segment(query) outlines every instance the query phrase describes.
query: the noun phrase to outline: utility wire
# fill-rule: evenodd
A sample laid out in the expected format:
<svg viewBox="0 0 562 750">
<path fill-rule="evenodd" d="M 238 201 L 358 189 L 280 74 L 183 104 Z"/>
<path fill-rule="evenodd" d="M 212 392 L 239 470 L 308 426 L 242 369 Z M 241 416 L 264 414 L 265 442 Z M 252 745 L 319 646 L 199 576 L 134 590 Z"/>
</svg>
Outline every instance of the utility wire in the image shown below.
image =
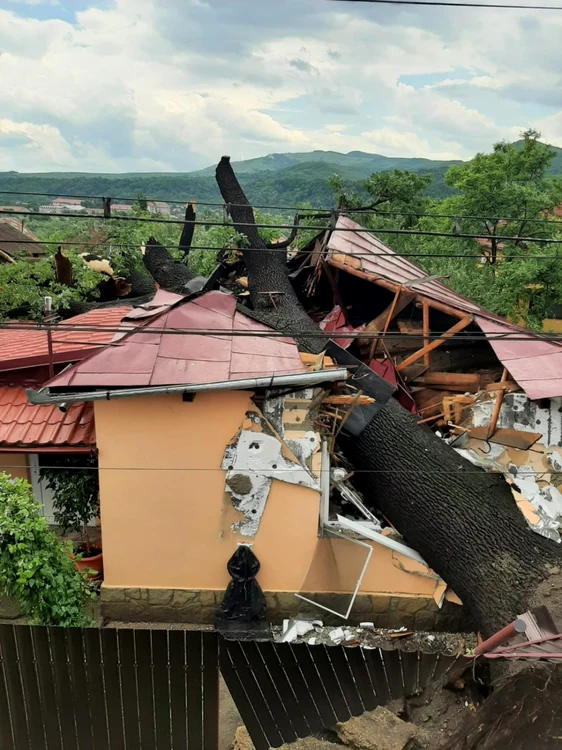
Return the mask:
<svg viewBox="0 0 562 750">
<path fill-rule="evenodd" d="M 454 214 L 429 213 L 410 211 L 388 211 L 371 208 L 356 208 L 336 209 L 332 207 L 323 207 L 307 208 L 299 206 L 284 206 L 260 204 L 250 204 L 249 207 L 255 209 L 302 212 L 319 213 L 333 213 L 337 215 L 356 214 L 372 214 L 384 216 L 396 216 L 483 220 L 495 222 L 521 222 L 562 224 L 562 220 L 556 219 L 536 219 L 521 217 L 502 217 Z M 84 200 L 104 200 L 103 196 L 88 196 L 65 194 L 25 192 L 21 191 L 0 191 L 0 195 L 16 195 L 79 199 Z M 182 201 L 167 199 L 146 199 L 147 203 L 161 202 L 176 205 L 185 205 L 191 202 L 199 206 L 222 208 L 228 204 L 221 202 L 214 202 L 193 200 Z M 134 202 L 139 199 L 113 197 L 113 201 L 125 201 Z M 6 213 L 21 214 L 30 214 L 28 210 L 9 211 Z M 229 203 L 228 206 L 237 207 L 248 207 L 249 204 Z M 65 214 L 55 213 L 54 216 L 65 217 L 73 217 L 73 214 Z M 38 212 L 43 216 L 49 216 L 54 215 Z M 93 218 L 104 218 L 99 215 Z"/>
<path fill-rule="evenodd" d="M 482 259 L 485 255 L 484 250 L 480 253 L 423 253 L 409 252 L 355 253 L 347 253 L 329 249 L 324 255 L 328 257 L 335 255 L 357 258 L 362 257 L 374 259 L 381 257 L 406 258 L 412 257 L 429 258 L 453 258 Z M 111 239 L 106 239 L 98 242 L 68 241 L 16 240 L 2 240 L 2 245 L 7 244 L 21 245 L 26 244 L 63 247 L 68 246 L 93 247 L 102 250 L 110 250 L 104 245 L 111 245 L 111 250 L 125 248 L 140 248 L 140 243 L 126 243 L 116 242 Z M 276 252 L 274 248 L 244 248 L 201 246 L 191 246 L 189 250 L 214 252 L 225 251 L 242 252 L 246 250 L 269 253 Z M 538 255 L 534 254 L 510 256 L 504 254 L 501 259 L 514 260 L 542 259 L 547 260 L 562 260 L 562 255 Z"/>
<path fill-rule="evenodd" d="M 216 472 L 225 473 L 225 469 L 214 467 L 210 468 L 192 467 L 157 467 L 135 466 L 130 467 L 102 466 L 75 466 L 67 467 L 54 465 L 50 466 L 41 465 L 40 469 L 49 469 L 66 471 L 153 471 Z M 458 471 L 444 470 L 426 471 L 417 469 L 403 470 L 390 470 L 354 469 L 354 474 L 430 475 L 454 475 L 461 474 L 465 475 L 476 474 L 481 475 L 483 469 L 477 470 Z M 539 471 L 528 470 L 522 471 L 517 470 L 517 475 L 539 475 L 548 474 L 552 476 L 562 475 L 562 472 L 545 470 Z M 261 471 L 252 469 L 253 474 L 264 474 L 294 472 L 293 468 L 286 469 L 270 469 Z M 510 471 L 495 471 L 494 475 L 503 475 L 513 479 L 513 484 L 517 484 L 516 478 Z M 2 469 L 7 468 L 22 469 L 21 465 L 3 465 Z M 85 451 L 77 455 L 90 455 Z"/>
<path fill-rule="evenodd" d="M 282 338 L 289 336 L 296 338 L 336 339 L 340 338 L 363 339 L 392 339 L 408 341 L 413 338 L 441 340 L 449 331 L 433 332 L 425 336 L 421 330 L 416 334 L 397 332 L 360 331 L 301 331 L 252 330 L 194 329 L 160 328 L 144 325 L 133 328 L 126 328 L 113 325 L 62 324 L 47 326 L 40 324 L 8 324 L 0 324 L 0 330 L 19 331 L 31 333 L 51 331 L 54 336 L 58 333 L 106 333 L 162 335 L 235 337 Z M 455 339 L 465 341 L 534 341 L 555 342 L 562 341 L 562 334 L 532 333 L 525 331 L 510 331 L 490 335 L 461 331 L 454 334 Z M 120 345 L 120 340 L 96 345 Z M 132 325 L 124 319 L 123 326 Z M 96 342 L 91 342 L 91 346 L 95 348 Z"/>
<path fill-rule="evenodd" d="M 422 236 L 445 237 L 464 239 L 477 239 L 539 243 L 562 244 L 562 239 L 551 239 L 530 237 L 441 232 L 422 230 L 412 230 L 372 228 L 335 227 L 329 231 L 360 234 L 385 234 L 409 236 Z M 136 221 L 142 223 L 158 223 L 183 225 L 188 224 L 205 226 L 236 227 L 226 224 L 222 221 L 212 221 L 200 220 L 188 221 L 177 219 L 156 219 L 140 217 L 114 216 L 111 220 L 122 221 Z M 238 227 L 262 229 L 279 229 L 292 230 L 295 225 L 289 224 L 237 223 Z M 47 216 L 83 219 L 94 219 L 109 220 L 99 216 L 85 214 L 65 215 L 54 213 L 26 212 L 26 216 Z M 299 225 L 299 230 L 313 230 L 319 232 L 326 231 L 327 227 Z M 0 214 L 25 214 L 21 211 L 13 212 L 0 209 Z M 271 253 L 276 251 L 272 248 Z"/>
<path fill-rule="evenodd" d="M 455 2 L 444 0 L 328 0 L 332 2 L 365 3 L 377 4 L 400 5 L 427 6 L 439 6 L 458 7 L 479 8 L 502 9 L 541 10 L 562 10 L 561 6 L 539 6 L 512 4 L 497 4 L 469 2 Z"/>
</svg>

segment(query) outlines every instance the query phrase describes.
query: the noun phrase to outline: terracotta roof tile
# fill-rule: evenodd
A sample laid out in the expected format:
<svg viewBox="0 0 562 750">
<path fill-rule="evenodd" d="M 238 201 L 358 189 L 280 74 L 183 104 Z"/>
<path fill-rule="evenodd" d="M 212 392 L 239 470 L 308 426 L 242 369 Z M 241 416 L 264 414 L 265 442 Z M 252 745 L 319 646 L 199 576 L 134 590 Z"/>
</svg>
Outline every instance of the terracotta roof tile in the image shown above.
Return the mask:
<svg viewBox="0 0 562 750">
<path fill-rule="evenodd" d="M 70 362 L 88 355 L 92 349 L 107 343 L 113 339 L 116 329 L 131 308 L 124 306 L 93 310 L 66 320 L 59 324 L 52 332 L 54 358 L 54 362 Z M 24 330 L 21 326 L 15 329 L 8 326 L 0 330 L 0 370 L 8 370 L 34 366 L 48 363 L 47 334 L 30 323 Z M 72 326 L 105 327 L 106 330 L 84 331 L 65 330 Z"/>
<path fill-rule="evenodd" d="M 0 448 L 31 448 L 58 447 L 62 449 L 70 447 L 89 447 L 95 444 L 94 417 L 92 404 L 72 404 L 64 414 L 55 406 L 37 406 L 28 404 L 24 387 L 0 387 Z"/>
</svg>

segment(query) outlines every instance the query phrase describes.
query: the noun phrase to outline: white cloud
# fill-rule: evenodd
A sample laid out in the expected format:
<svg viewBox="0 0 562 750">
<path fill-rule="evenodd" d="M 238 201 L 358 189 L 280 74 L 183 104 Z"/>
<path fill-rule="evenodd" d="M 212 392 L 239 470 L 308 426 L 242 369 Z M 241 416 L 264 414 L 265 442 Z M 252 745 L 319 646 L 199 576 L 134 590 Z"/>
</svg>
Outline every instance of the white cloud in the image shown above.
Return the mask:
<svg viewBox="0 0 562 750">
<path fill-rule="evenodd" d="M 321 0 L 264 0 L 257 4 L 252 0 L 193 0 L 170 4 L 152 0 L 117 0 L 109 7 L 91 6 L 77 13 L 75 23 L 57 18 L 57 0 L 9 0 L 18 11 L 0 10 L 0 154 L 0 169 L 117 171 L 146 169 L 183 170 L 206 166 L 227 152 L 236 160 L 275 151 L 362 150 L 387 154 L 462 159 L 502 138 L 517 138 L 521 129 L 535 123 L 547 137 L 562 143 L 562 19 L 521 13 L 414 10 L 329 4 Z M 51 19 L 24 18 L 25 6 L 52 5 Z M 416 85 L 401 80 L 410 76 Z"/>
</svg>

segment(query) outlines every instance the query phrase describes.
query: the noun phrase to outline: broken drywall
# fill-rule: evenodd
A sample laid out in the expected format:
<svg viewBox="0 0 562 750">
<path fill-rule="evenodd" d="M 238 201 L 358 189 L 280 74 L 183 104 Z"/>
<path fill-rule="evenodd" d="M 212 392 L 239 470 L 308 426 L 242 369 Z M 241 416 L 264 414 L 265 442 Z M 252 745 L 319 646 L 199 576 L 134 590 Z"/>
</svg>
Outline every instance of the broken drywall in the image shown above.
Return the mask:
<svg viewBox="0 0 562 750">
<path fill-rule="evenodd" d="M 231 497 L 234 508 L 245 517 L 231 526 L 232 530 L 237 531 L 244 537 L 254 537 L 259 527 L 273 479 L 282 481 L 320 491 L 319 481 L 312 474 L 305 464 L 300 462 L 265 417 L 256 410 L 247 414 L 242 428 L 225 450 L 221 466 L 226 472 L 225 490 Z M 301 455 L 305 454 L 310 457 L 313 451 L 307 448 L 301 451 Z M 311 436 L 306 433 L 304 439 L 312 445 Z M 314 432 L 314 443 L 318 443 L 318 437 Z M 275 410 L 270 409 L 270 415 Z"/>
<path fill-rule="evenodd" d="M 531 401 L 525 393 L 506 393 L 503 399 L 497 424 L 498 428 L 512 429 L 524 432 L 534 432 L 541 433 L 542 437 L 538 443 L 548 446 L 562 446 L 562 398 L 556 398 L 550 399 L 547 406 L 542 406 L 543 402 Z M 490 398 L 482 400 L 477 400 L 470 410 L 470 422 L 472 427 L 489 426 L 495 403 L 495 394 L 490 394 Z"/>
</svg>

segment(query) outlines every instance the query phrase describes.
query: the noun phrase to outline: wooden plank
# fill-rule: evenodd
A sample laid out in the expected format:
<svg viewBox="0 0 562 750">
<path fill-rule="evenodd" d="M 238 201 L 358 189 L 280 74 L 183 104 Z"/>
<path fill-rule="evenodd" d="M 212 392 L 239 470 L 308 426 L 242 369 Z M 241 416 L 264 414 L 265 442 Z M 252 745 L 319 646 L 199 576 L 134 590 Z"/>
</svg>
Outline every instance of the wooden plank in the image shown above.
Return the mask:
<svg viewBox="0 0 562 750">
<path fill-rule="evenodd" d="M 7 691 L 10 709 L 14 739 L 14 748 L 24 750 L 28 748 L 34 750 L 31 743 L 26 716 L 26 709 L 24 701 L 24 690 L 21 677 L 14 628 L 19 626 L 7 625 L 0 625 L 0 647 L 2 651 L 4 671 L 7 687 Z"/>
<path fill-rule="evenodd" d="M 134 630 L 135 654 L 140 734 L 142 748 L 152 748 L 156 746 L 152 676 L 152 663 L 151 632 L 147 630 Z"/>
<path fill-rule="evenodd" d="M 523 450 L 527 450 L 533 445 L 542 437 L 541 433 L 526 432 L 510 429 L 499 428 L 488 438 L 488 426 L 482 427 L 475 427 L 468 430 L 469 437 L 494 443 Z"/>
<path fill-rule="evenodd" d="M 393 699 L 402 697 L 404 694 L 404 689 L 402 681 L 402 676 L 399 656 L 397 651 L 381 649 L 381 654 L 386 672 L 391 695 Z"/>
<path fill-rule="evenodd" d="M 187 704 L 188 726 L 188 747 L 192 750 L 203 747 L 202 702 L 202 644 L 200 632 L 186 632 L 187 676 Z"/>
<path fill-rule="evenodd" d="M 101 643 L 102 666 L 105 688 L 109 740 L 111 750 L 125 750 L 125 739 L 124 734 L 120 671 L 117 637 L 117 630 L 105 628 L 100 631 Z"/>
<path fill-rule="evenodd" d="M 47 628 L 38 626 L 31 628 L 31 632 L 34 648 L 40 696 L 40 702 L 46 741 L 47 750 L 62 750 L 61 731 L 59 721 L 59 708 L 57 704 L 56 692 L 54 688 L 54 674 Z M 2 708 L 0 704 L 0 724 Z M 5 746 L 0 743 L 0 748 Z"/>
<path fill-rule="evenodd" d="M 446 340 L 467 327 L 472 321 L 472 316 L 466 316 L 460 320 L 437 339 L 434 340 L 411 355 L 401 362 L 397 367 L 397 371 L 400 372 L 421 358 L 426 354 L 432 351 L 443 344 Z"/>
<path fill-rule="evenodd" d="M 312 733 L 307 722 L 306 718 L 298 701 L 285 671 L 281 665 L 275 648 L 273 643 L 268 641 L 257 641 L 256 646 L 264 661 L 282 701 L 284 707 L 298 736 L 305 737 Z"/>
<path fill-rule="evenodd" d="M 315 733 L 322 731 L 324 727 L 317 705 L 305 683 L 302 672 L 290 644 L 275 644 L 274 647 L 297 699 L 301 707 L 311 731 Z"/>
<path fill-rule="evenodd" d="M 125 629 L 117 629 L 117 638 L 120 666 L 121 688 L 123 707 L 123 720 L 126 746 L 127 750 L 134 748 L 140 748 L 140 729 L 137 704 L 137 686 L 134 635 L 133 630 Z"/>
<path fill-rule="evenodd" d="M 219 679 L 218 656 L 218 638 L 216 633 L 203 633 L 203 722 L 204 750 L 217 750 L 219 741 Z"/>
<path fill-rule="evenodd" d="M 45 746 L 46 741 L 41 708 L 40 694 L 37 673 L 35 667 L 35 658 L 31 634 L 31 628 L 27 626 L 17 626 L 14 630 L 19 658 L 19 663 L 27 715 L 28 729 L 32 748 L 41 748 Z"/>
<path fill-rule="evenodd" d="M 372 686 L 368 670 L 364 660 L 362 650 L 357 647 L 353 648 L 345 648 L 344 652 L 351 667 L 352 673 L 364 706 L 367 711 L 374 710 L 379 705 L 376 696 L 375 691 Z"/>
<path fill-rule="evenodd" d="M 249 733 L 256 750 L 269 750 L 270 744 L 258 718 L 256 711 L 252 702 L 246 693 L 239 674 L 232 662 L 232 658 L 226 640 L 222 640 L 220 648 L 220 658 L 221 672 L 232 698 Z"/>
<path fill-rule="evenodd" d="M 411 302 L 415 299 L 416 294 L 402 289 L 402 287 L 397 287 L 394 298 L 391 304 L 373 320 L 366 325 L 364 331 L 371 333 L 381 331 L 383 338 L 387 331 L 391 321 Z M 376 352 L 379 339 L 375 337 L 372 342 L 369 354 L 369 361 L 373 358 Z M 364 339 L 358 343 L 362 346 L 362 341 L 368 343 L 369 339 Z"/>
<path fill-rule="evenodd" d="M 101 653 L 100 630 L 96 628 L 84 628 L 83 634 L 87 664 L 87 681 L 90 713 L 92 722 L 92 730 L 95 750 L 103 750 L 108 747 L 108 729 L 102 666 L 101 661 Z"/>
<path fill-rule="evenodd" d="M 381 653 L 381 649 L 363 649 L 363 654 L 376 695 L 377 700 L 380 705 L 384 705 L 391 700 L 390 690 L 383 664 Z"/>
<path fill-rule="evenodd" d="M 430 331 L 429 324 L 429 307 L 426 301 L 422 301 L 422 313 L 423 323 L 422 323 L 424 338 L 424 347 L 427 347 L 429 343 L 429 335 Z M 424 355 L 424 365 L 430 367 L 430 352 L 426 351 Z"/>
<path fill-rule="evenodd" d="M 339 722 L 347 721 L 352 715 L 351 711 L 347 703 L 341 686 L 336 675 L 333 665 L 328 655 L 328 649 L 333 648 L 322 645 L 310 647 L 312 657 L 326 690 L 329 699 Z"/>
<path fill-rule="evenodd" d="M 185 631 L 181 630 L 169 631 L 170 691 L 170 710 L 172 729 L 172 748 L 187 748 L 187 708 L 186 673 Z"/>
<path fill-rule="evenodd" d="M 496 394 L 496 397 L 487 434 L 487 439 L 489 439 L 494 433 L 496 431 L 497 423 L 499 417 L 504 395 L 504 391 L 500 389 Z M 500 383 L 504 383 L 507 381 L 508 373 L 506 368 L 504 368 L 501 376 Z"/>
<path fill-rule="evenodd" d="M 333 727 L 337 722 L 337 718 L 331 705 L 325 688 L 314 665 L 310 650 L 307 644 L 290 645 L 305 681 L 317 707 L 322 721 L 323 727 L 328 728 Z"/>
<path fill-rule="evenodd" d="M 332 646 L 327 648 L 327 652 L 334 669 L 336 677 L 341 687 L 352 716 L 357 716 L 362 714 L 365 710 L 359 693 L 352 674 L 350 665 L 346 657 L 346 653 L 348 649 L 342 646 Z"/>
<path fill-rule="evenodd" d="M 230 656 L 233 667 L 237 672 L 246 694 L 252 705 L 257 717 L 271 747 L 278 747 L 284 743 L 282 734 L 276 723 L 270 708 L 261 691 L 253 671 L 248 665 L 241 642 L 225 641 L 226 649 Z"/>
<path fill-rule="evenodd" d="M 152 648 L 152 664 L 155 723 L 156 747 L 160 750 L 169 750 L 171 743 L 169 677 L 168 672 L 168 635 L 166 630 L 151 630 Z"/>
<path fill-rule="evenodd" d="M 278 729 L 283 738 L 284 742 L 294 742 L 298 737 L 297 733 L 292 724 L 289 716 L 284 706 L 258 649 L 255 642 L 242 642 L 241 646 L 250 667 L 262 694 L 267 704 Z"/>
<path fill-rule="evenodd" d="M 0 748 L 14 748 L 14 740 L 9 705 L 7 677 L 5 673 L 2 642 L 0 640 Z"/>
<path fill-rule="evenodd" d="M 70 663 L 70 675 L 74 696 L 87 695 L 87 677 L 85 661 L 85 649 L 80 628 L 67 628 L 66 634 Z M 79 750 L 93 750 L 94 746 L 91 720 L 88 699 L 77 699 L 75 703 L 75 716 Z"/>
<path fill-rule="evenodd" d="M 67 650 L 65 628 L 48 627 L 48 636 L 53 660 L 54 682 L 59 709 L 62 743 L 64 750 L 79 750 L 75 726 L 73 692 L 70 677 L 70 665 Z"/>
</svg>

